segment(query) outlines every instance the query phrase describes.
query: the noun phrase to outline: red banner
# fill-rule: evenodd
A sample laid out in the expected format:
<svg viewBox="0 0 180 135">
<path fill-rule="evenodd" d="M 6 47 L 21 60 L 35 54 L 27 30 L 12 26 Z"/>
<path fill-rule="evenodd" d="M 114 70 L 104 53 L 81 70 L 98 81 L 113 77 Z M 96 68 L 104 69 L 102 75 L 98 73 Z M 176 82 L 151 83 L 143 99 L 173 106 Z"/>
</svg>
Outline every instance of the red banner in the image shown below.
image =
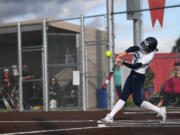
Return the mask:
<svg viewBox="0 0 180 135">
<path fill-rule="evenodd" d="M 159 10 L 150 10 L 151 16 L 151 17 L 152 24 L 153 28 L 156 21 L 157 20 L 158 20 L 162 28 L 163 24 L 164 10 L 165 9 L 161 9 Z M 164 7 L 165 5 L 165 0 L 148 0 L 149 2 L 149 8 L 153 8 Z"/>
</svg>

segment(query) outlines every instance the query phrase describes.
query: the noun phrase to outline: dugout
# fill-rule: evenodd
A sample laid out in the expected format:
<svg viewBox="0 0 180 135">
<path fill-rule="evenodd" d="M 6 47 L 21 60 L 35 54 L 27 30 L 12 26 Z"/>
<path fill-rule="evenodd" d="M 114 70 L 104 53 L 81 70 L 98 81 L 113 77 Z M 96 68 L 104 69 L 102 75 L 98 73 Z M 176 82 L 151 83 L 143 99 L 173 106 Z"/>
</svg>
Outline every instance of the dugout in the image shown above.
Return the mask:
<svg viewBox="0 0 180 135">
<path fill-rule="evenodd" d="M 28 61 L 33 73 L 34 73 L 35 77 L 28 81 L 32 81 L 35 85 L 32 89 L 33 93 L 30 100 L 32 100 L 31 105 L 32 107 L 36 105 L 45 105 L 44 100 L 44 90 L 45 86 L 42 84 L 49 83 L 51 77 L 55 76 L 59 85 L 61 86 L 61 90 L 58 90 L 58 95 L 60 96 L 58 99 L 58 108 L 81 108 L 82 104 L 81 93 L 82 95 L 81 83 L 78 85 L 73 85 L 73 71 L 80 71 L 80 76 L 82 75 L 81 62 L 81 40 L 80 27 L 81 26 L 64 22 L 52 22 L 48 23 L 48 21 L 53 19 L 46 19 L 47 51 L 47 57 L 45 57 L 44 47 L 43 26 L 43 19 L 36 20 L 32 20 L 20 22 L 20 29 L 21 39 L 19 39 L 18 32 L 18 22 L 10 23 L 0 24 L 0 43 L 1 47 L 0 52 L 0 70 L 1 76 L 5 68 L 9 68 L 13 71 L 12 65 L 19 67 L 19 61 Z M 92 74 L 98 77 L 89 79 L 88 91 L 87 95 L 90 97 L 88 100 L 90 107 L 96 107 L 96 89 L 103 83 L 102 76 L 98 76 L 105 74 L 105 59 L 102 58 L 105 52 L 106 46 L 99 45 L 88 46 L 87 56 L 87 60 L 91 61 L 87 64 L 88 70 L 88 74 Z M 90 28 L 85 27 L 85 41 L 88 42 L 95 41 L 106 40 L 106 32 Z M 47 58 L 47 68 L 48 82 L 44 82 L 44 62 Z M 16 77 L 17 89 L 17 96 L 18 98 L 22 95 L 19 93 L 19 77 Z M 21 42 L 21 47 L 18 46 L 19 42 Z M 20 67 L 16 69 L 21 70 Z"/>
</svg>

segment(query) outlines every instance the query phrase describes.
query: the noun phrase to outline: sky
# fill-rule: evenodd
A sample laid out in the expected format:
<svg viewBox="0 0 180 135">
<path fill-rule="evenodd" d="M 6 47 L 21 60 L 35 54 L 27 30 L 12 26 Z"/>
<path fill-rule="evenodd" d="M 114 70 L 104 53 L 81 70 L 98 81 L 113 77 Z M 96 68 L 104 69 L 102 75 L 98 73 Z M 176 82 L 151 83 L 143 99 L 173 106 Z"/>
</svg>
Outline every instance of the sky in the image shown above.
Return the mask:
<svg viewBox="0 0 180 135">
<path fill-rule="evenodd" d="M 106 13 L 106 0 L 0 0 L 0 23 L 3 23 L 20 21 L 36 19 L 45 18 L 62 19 L 78 17 L 82 15 L 87 16 L 91 15 L 104 14 Z M 158 43 L 159 52 L 162 53 L 166 52 L 170 52 L 172 48 L 175 44 L 175 42 L 180 36 L 180 28 L 179 24 L 180 20 L 180 7 L 176 8 L 170 9 L 165 9 L 164 16 L 163 27 L 161 27 L 158 21 L 155 24 L 154 28 L 152 28 L 150 12 L 143 12 L 142 16 L 143 26 L 143 39 L 149 36 L 153 36 L 158 39 Z M 133 20 L 127 20 L 126 14 L 119 14 L 114 16 L 115 43 L 115 52 L 120 52 L 133 45 Z M 95 17 L 97 18 L 85 19 L 85 25 L 89 27 L 98 28 L 96 29 L 106 30 L 107 24 L 106 17 Z M 114 12 L 121 11 L 126 11 L 126 0 L 114 0 Z M 180 0 L 166 0 L 166 6 L 180 4 Z M 149 8 L 148 4 L 148 0 L 142 0 L 142 9 Z M 80 24 L 80 20 L 76 21 L 70 21 L 70 23 Z"/>
</svg>

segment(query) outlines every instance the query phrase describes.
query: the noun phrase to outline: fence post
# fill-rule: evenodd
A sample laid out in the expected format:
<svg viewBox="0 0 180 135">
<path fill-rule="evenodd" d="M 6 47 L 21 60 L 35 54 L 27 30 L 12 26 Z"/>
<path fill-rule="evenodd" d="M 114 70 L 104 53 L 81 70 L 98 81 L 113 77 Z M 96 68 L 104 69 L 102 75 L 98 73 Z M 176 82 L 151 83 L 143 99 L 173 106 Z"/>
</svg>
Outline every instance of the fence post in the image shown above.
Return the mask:
<svg viewBox="0 0 180 135">
<path fill-rule="evenodd" d="M 17 38 L 18 48 L 18 62 L 19 76 L 19 81 L 18 79 L 19 87 L 19 103 L 20 111 L 21 111 L 25 110 L 23 108 L 23 93 L 22 78 L 22 49 L 21 51 L 22 47 L 22 43 L 21 32 L 21 26 L 20 22 L 18 22 L 17 27 L 18 28 L 17 31 L 17 36 L 18 40 Z"/>
<path fill-rule="evenodd" d="M 107 8 L 107 28 L 108 44 L 107 49 L 111 51 L 113 55 L 113 57 L 108 59 L 108 73 L 112 70 L 114 61 L 113 58 L 114 60 L 114 30 L 113 26 L 114 28 L 113 23 L 113 0 L 106 0 Z M 114 83 L 114 77 L 112 77 L 110 81 L 109 88 L 108 86 L 109 90 L 109 108 L 112 108 L 115 101 Z"/>
<path fill-rule="evenodd" d="M 47 20 L 43 19 L 43 31 L 42 29 L 43 33 L 43 43 L 42 58 L 42 65 L 43 73 L 42 71 L 43 75 L 43 102 L 44 110 L 47 111 L 48 111 L 48 60 L 47 45 L 47 36 L 46 25 L 46 21 Z"/>
<path fill-rule="evenodd" d="M 84 16 L 81 16 L 81 45 L 82 49 L 81 47 L 82 61 L 82 105 L 84 112 L 87 108 L 86 107 L 87 102 L 86 104 L 86 73 L 85 69 L 86 71 L 85 62 L 85 56 L 86 58 L 85 53 L 85 35 L 84 31 L 85 33 L 84 26 Z"/>
</svg>

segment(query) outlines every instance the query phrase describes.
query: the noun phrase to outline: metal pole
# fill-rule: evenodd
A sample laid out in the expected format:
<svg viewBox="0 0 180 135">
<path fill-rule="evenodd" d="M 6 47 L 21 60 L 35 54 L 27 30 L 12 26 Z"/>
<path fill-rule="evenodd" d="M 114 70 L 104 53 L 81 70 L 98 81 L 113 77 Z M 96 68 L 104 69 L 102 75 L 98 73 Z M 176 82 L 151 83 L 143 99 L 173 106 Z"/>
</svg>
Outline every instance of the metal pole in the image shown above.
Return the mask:
<svg viewBox="0 0 180 135">
<path fill-rule="evenodd" d="M 113 55 L 114 56 L 114 35 L 113 20 L 113 0 L 106 0 L 107 8 L 107 24 L 108 44 L 107 49 L 111 51 Z M 114 85 L 114 78 L 112 77 L 111 81 L 110 79 L 109 90 L 109 108 L 112 108 L 115 101 Z M 109 59 L 108 62 L 108 72 L 110 72 L 112 70 L 114 61 L 113 59 L 114 57 L 113 57 Z"/>
<path fill-rule="evenodd" d="M 139 17 L 140 15 L 139 19 L 133 19 L 133 30 L 134 34 L 133 32 L 134 41 L 134 45 L 138 46 L 138 44 L 139 46 L 142 40 L 142 14 L 143 13 L 139 12 L 135 14 L 140 14 Z M 139 2 L 140 6 L 139 5 L 140 9 L 137 10 L 141 10 L 141 1 Z"/>
<path fill-rule="evenodd" d="M 43 65 L 42 64 L 43 68 L 43 100 L 44 110 L 47 111 L 48 111 L 48 64 L 47 66 L 48 62 L 48 58 L 47 47 L 47 36 L 46 25 L 46 21 L 44 18 L 43 23 L 43 50 L 42 54 L 43 53 L 42 57 Z"/>
<path fill-rule="evenodd" d="M 20 111 L 21 111 L 25 110 L 23 108 L 23 93 L 22 78 L 22 52 L 21 51 L 22 45 L 21 30 L 21 26 L 20 22 L 18 22 L 17 27 L 18 29 L 17 34 L 18 42 L 17 40 L 18 46 L 18 62 L 19 76 L 19 81 L 18 79 L 19 87 L 19 103 Z"/>
<path fill-rule="evenodd" d="M 76 57 L 77 61 L 76 59 L 77 68 L 78 72 L 80 70 L 80 66 L 79 57 L 80 59 L 79 55 L 80 51 L 78 50 L 80 50 L 79 45 L 79 34 L 76 34 Z M 77 86 L 78 92 L 78 105 L 80 108 L 80 101 L 81 103 L 80 96 L 80 86 L 79 85 Z"/>
<path fill-rule="evenodd" d="M 84 31 L 85 33 L 84 28 L 84 16 L 81 16 L 81 37 L 82 51 L 81 49 L 82 55 L 82 105 L 84 112 L 86 109 L 86 82 L 85 79 L 86 81 L 85 75 L 86 77 L 85 67 L 86 69 L 85 64 L 85 35 Z"/>
<path fill-rule="evenodd" d="M 88 49 L 86 45 L 85 46 L 85 81 L 86 95 L 86 108 L 90 107 L 89 106 L 89 102 L 88 93 L 89 93 L 88 88 Z"/>
<path fill-rule="evenodd" d="M 134 19 L 133 22 L 133 33 L 134 41 L 134 45 L 137 46 L 139 45 L 141 41 L 141 36 L 140 38 L 141 34 L 140 25 L 140 21 L 138 19 Z"/>
</svg>

